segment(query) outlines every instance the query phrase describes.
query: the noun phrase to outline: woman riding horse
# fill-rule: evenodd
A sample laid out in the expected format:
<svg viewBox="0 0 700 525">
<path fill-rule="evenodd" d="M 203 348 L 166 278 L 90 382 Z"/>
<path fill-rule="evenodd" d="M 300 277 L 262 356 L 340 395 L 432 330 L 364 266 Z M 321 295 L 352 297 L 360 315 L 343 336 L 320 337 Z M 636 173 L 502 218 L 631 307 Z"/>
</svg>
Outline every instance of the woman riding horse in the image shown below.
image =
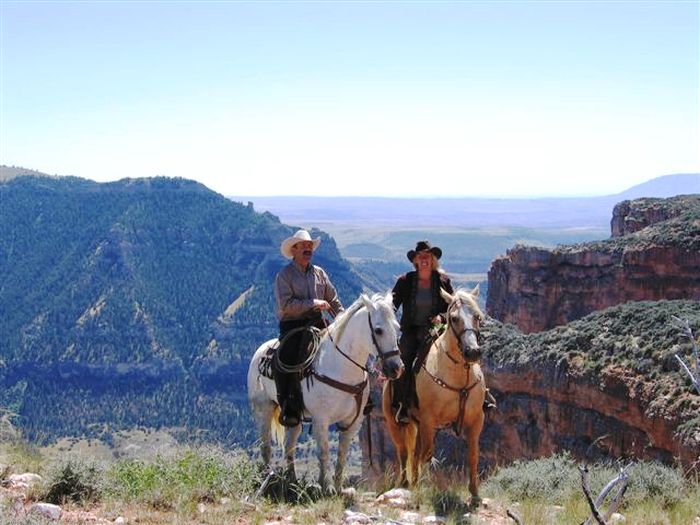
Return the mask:
<svg viewBox="0 0 700 525">
<path fill-rule="evenodd" d="M 394 420 L 400 424 L 408 424 L 408 408 L 413 404 L 415 394 L 412 367 L 416 357 L 420 361 L 425 354 L 426 346 L 429 342 L 429 331 L 432 325 L 441 323 L 445 319 L 440 315 L 447 311 L 447 305 L 440 294 L 441 288 L 452 294 L 453 290 L 450 280 L 439 265 L 439 260 L 443 252 L 438 246 L 432 247 L 428 241 L 418 241 L 415 249 L 408 252 L 407 257 L 416 269 L 399 277 L 392 291 L 394 305 L 397 309 L 402 306 L 400 347 L 402 360 L 407 368 L 407 373 L 400 379 L 392 383 L 392 407 Z"/>
<path fill-rule="evenodd" d="M 396 450 L 399 469 L 398 481 L 401 485 L 417 483 L 421 466 L 432 457 L 436 430 L 451 425 L 455 432 L 465 440 L 468 446 L 469 486 L 473 503 L 478 503 L 478 477 L 479 437 L 483 427 L 484 417 L 483 405 L 486 393 L 485 381 L 478 362 L 481 352 L 479 345 L 479 329 L 483 315 L 477 304 L 478 286 L 470 292 L 459 290 L 453 295 L 443 291 L 441 296 L 449 305 L 447 309 L 447 329 L 432 345 L 416 376 L 417 405 L 409 408 L 409 422 L 403 426 L 394 420 L 388 384 L 384 386 L 382 402 L 383 410 L 388 429 Z"/>
</svg>

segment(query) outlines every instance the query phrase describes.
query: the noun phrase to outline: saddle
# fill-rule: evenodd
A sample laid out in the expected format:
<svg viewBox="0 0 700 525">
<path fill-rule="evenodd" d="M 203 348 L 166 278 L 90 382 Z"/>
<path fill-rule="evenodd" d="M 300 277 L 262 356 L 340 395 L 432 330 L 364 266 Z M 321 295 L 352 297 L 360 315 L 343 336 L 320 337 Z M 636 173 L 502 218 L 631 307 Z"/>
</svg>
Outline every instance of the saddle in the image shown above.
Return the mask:
<svg viewBox="0 0 700 525">
<path fill-rule="evenodd" d="M 290 333 L 281 340 L 276 340 L 268 346 L 258 365 L 258 374 L 270 379 L 275 379 L 277 370 L 283 373 L 288 373 L 281 369 L 300 367 L 295 372 L 299 373 L 302 377 L 306 377 L 312 373 L 311 361 L 316 352 L 319 329 L 312 327 L 298 328 L 299 334 Z M 282 367 L 277 363 L 282 362 Z"/>
<path fill-rule="evenodd" d="M 258 369 L 260 374 L 275 381 L 279 405 L 281 409 L 280 423 L 285 426 L 297 426 L 301 421 L 301 417 L 304 410 L 303 396 L 301 386 L 301 379 L 309 375 L 313 372 L 311 364 L 317 349 L 320 330 L 314 327 L 302 327 L 290 331 L 282 340 L 270 345 L 260 362 Z"/>
</svg>

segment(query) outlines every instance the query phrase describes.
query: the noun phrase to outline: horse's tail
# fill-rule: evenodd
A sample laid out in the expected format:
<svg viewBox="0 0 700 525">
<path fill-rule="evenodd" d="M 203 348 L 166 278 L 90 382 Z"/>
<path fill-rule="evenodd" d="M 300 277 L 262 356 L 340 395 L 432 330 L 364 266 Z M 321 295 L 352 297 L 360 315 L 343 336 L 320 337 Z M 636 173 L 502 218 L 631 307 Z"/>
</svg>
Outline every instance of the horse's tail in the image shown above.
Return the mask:
<svg viewBox="0 0 700 525">
<path fill-rule="evenodd" d="M 276 445 L 283 445 L 285 436 L 285 430 L 284 426 L 279 423 L 279 418 L 281 411 L 280 406 L 276 404 L 271 414 L 270 426 L 272 438 Z"/>
</svg>

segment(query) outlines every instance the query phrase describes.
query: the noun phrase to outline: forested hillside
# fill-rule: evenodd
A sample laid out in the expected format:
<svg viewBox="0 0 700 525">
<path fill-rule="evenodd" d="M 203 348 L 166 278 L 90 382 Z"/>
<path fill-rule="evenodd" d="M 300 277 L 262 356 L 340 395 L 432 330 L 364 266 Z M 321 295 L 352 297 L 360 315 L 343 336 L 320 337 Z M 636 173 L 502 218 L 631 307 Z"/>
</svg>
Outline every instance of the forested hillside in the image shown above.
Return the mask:
<svg viewBox="0 0 700 525">
<path fill-rule="evenodd" d="M 259 343 L 277 332 L 272 289 L 273 277 L 286 261 L 279 252 L 280 241 L 295 231 L 269 213 L 256 213 L 252 206 L 235 203 L 191 180 L 163 178 L 129 179 L 103 184 L 71 177 L 19 176 L 0 184 L 0 406 L 18 414 L 16 422 L 30 439 L 44 441 L 65 435 L 100 436 L 108 440 L 111 429 L 142 425 L 152 427 L 176 427 L 189 434 L 196 431 L 232 441 L 244 441 L 246 410 L 244 377 L 248 359 Z M 353 301 L 362 289 L 362 281 L 340 257 L 333 240 L 319 231 L 324 239 L 314 259 L 330 273 L 345 304 Z"/>
</svg>

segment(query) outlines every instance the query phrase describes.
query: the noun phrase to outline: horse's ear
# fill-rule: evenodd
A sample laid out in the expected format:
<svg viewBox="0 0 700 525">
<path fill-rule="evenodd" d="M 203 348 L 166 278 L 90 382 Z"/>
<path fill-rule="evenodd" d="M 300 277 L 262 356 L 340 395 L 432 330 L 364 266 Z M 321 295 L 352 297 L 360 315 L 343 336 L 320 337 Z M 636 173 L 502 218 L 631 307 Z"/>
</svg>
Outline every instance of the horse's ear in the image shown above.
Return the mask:
<svg viewBox="0 0 700 525">
<path fill-rule="evenodd" d="M 391 290 L 388 290 L 383 300 L 384 302 L 393 307 L 393 295 Z"/>
<path fill-rule="evenodd" d="M 441 288 L 440 289 L 440 293 L 442 297 L 448 304 L 452 302 L 453 300 L 453 296 L 448 293 L 445 289 Z"/>
<path fill-rule="evenodd" d="M 479 294 L 479 283 L 477 283 L 477 284 L 473 290 L 469 293 L 475 298 L 478 298 Z"/>
<path fill-rule="evenodd" d="M 360 297 L 365 307 L 370 311 L 373 307 L 372 303 L 369 297 L 364 293 L 363 292 L 360 296 Z"/>
</svg>

